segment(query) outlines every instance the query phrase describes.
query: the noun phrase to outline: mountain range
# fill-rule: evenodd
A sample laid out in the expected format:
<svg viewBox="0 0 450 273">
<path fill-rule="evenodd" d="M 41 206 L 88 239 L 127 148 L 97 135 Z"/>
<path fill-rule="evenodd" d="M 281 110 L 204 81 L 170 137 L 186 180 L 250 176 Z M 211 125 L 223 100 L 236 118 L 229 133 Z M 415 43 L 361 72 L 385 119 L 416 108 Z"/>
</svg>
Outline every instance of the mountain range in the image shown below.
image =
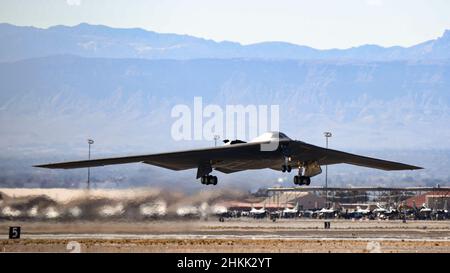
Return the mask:
<svg viewBox="0 0 450 273">
<path fill-rule="evenodd" d="M 0 25 L 0 61 L 13 61 L 26 58 L 41 57 L 58 54 L 72 54 L 87 57 L 116 58 L 168 59 L 229 58 L 285 59 L 356 60 L 382 61 L 446 59 L 450 58 L 450 31 L 448 30 L 440 37 L 434 40 L 427 41 L 411 47 L 403 47 L 397 46 L 385 48 L 377 45 L 366 45 L 345 49 L 338 49 L 320 50 L 309 47 L 283 42 L 265 42 L 247 45 L 226 41 L 220 42 L 184 35 L 158 33 L 138 28 L 128 29 L 120 29 L 99 25 L 91 25 L 84 23 L 72 27 L 64 26 L 56 26 L 43 29 L 32 27 L 21 27 L 4 23 Z"/>
</svg>

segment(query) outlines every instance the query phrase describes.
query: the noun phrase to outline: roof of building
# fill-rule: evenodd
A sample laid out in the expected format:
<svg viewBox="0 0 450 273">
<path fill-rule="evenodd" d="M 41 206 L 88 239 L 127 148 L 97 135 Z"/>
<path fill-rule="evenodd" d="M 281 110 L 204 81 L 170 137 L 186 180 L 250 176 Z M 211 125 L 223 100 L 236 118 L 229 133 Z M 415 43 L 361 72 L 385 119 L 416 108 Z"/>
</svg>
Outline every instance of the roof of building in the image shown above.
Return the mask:
<svg viewBox="0 0 450 273">
<path fill-rule="evenodd" d="M 424 194 L 416 196 L 411 197 L 409 198 L 405 201 L 406 205 L 410 207 L 414 207 L 414 204 L 419 207 L 423 204 L 427 202 L 427 198 L 434 197 L 450 197 L 450 193 L 446 191 L 431 191 L 433 192 L 428 192 Z"/>
<path fill-rule="evenodd" d="M 299 199 L 307 197 L 308 199 L 313 198 L 319 200 L 324 200 L 324 198 L 318 196 L 313 193 L 309 192 L 303 192 L 294 191 L 288 192 L 279 193 L 275 195 L 267 197 L 263 199 L 248 200 L 242 201 L 234 200 L 221 203 L 221 205 L 225 206 L 229 208 L 260 208 L 275 209 L 294 208 L 296 204 Z"/>
</svg>

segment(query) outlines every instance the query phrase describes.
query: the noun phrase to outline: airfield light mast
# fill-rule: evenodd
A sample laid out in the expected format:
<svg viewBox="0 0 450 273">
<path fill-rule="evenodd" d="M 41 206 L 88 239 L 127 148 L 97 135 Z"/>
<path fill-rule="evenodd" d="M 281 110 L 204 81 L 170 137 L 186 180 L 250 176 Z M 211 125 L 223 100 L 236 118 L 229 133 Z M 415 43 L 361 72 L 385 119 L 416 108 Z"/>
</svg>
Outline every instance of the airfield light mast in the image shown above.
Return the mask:
<svg viewBox="0 0 450 273">
<path fill-rule="evenodd" d="M 328 208 L 328 183 L 327 179 L 328 173 L 328 167 L 329 166 L 325 165 L 325 183 L 326 199 L 326 205 Z M 332 133 L 330 132 L 324 132 L 324 135 L 326 139 L 326 147 L 328 150 L 328 142 L 329 142 L 328 138 L 332 137 Z"/>
<path fill-rule="evenodd" d="M 94 144 L 94 140 L 90 139 L 86 140 L 88 141 L 88 148 L 89 146 L 88 153 L 88 158 L 90 161 L 91 155 L 91 145 Z M 90 188 L 90 169 L 88 166 L 88 175 L 87 186 L 89 190 Z"/>
<path fill-rule="evenodd" d="M 220 138 L 220 136 L 218 135 L 214 135 L 215 148 L 217 145 L 217 140 L 221 139 Z"/>
</svg>

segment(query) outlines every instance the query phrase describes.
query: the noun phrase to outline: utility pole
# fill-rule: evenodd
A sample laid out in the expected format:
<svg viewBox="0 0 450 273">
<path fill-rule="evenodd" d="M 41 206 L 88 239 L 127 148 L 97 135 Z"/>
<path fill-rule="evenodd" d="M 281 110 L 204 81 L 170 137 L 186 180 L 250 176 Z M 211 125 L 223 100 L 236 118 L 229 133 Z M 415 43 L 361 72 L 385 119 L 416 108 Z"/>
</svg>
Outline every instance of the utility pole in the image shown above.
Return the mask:
<svg viewBox="0 0 450 273">
<path fill-rule="evenodd" d="M 328 201 L 328 183 L 327 179 L 328 173 L 328 167 L 329 166 L 325 165 L 326 170 L 325 173 L 325 183 L 326 199 L 326 203 L 327 207 L 329 206 Z M 326 147 L 328 150 L 328 142 L 329 142 L 328 138 L 332 137 L 332 133 L 330 132 L 324 132 L 324 135 L 326 139 Z"/>
<path fill-rule="evenodd" d="M 89 146 L 88 153 L 88 158 L 90 161 L 91 155 L 91 145 L 94 144 L 94 140 L 90 139 L 88 139 L 88 148 Z M 87 188 L 90 189 L 90 169 L 88 166 L 88 173 Z"/>
</svg>

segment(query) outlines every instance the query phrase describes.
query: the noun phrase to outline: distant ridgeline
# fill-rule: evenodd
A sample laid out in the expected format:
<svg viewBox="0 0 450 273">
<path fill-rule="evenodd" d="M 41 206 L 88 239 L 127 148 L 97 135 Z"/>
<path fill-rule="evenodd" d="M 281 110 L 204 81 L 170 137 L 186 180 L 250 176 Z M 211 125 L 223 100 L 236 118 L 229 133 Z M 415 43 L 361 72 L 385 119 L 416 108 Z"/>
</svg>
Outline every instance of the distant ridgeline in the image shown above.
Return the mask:
<svg viewBox="0 0 450 273">
<path fill-rule="evenodd" d="M 325 60 L 348 59 L 352 60 L 383 61 L 421 59 L 425 60 L 450 58 L 450 31 L 446 31 L 443 36 L 408 48 L 397 46 L 386 48 L 374 45 L 365 45 L 342 50 L 336 49 L 320 50 L 305 46 L 282 42 L 264 42 L 245 46 L 238 43 L 226 41 L 220 42 L 184 35 L 158 33 L 137 28 L 129 29 L 120 29 L 99 25 L 91 25 L 83 23 L 73 27 L 61 26 L 56 26 L 45 29 L 30 27 L 20 27 L 8 24 L 0 24 L 0 35 L 2 42 L 0 46 L 0 61 L 8 61 L 28 58 L 62 54 L 71 54 L 86 57 L 119 58 L 174 59 L 223 58 L 252 58 L 275 59 L 320 59 Z"/>
</svg>

